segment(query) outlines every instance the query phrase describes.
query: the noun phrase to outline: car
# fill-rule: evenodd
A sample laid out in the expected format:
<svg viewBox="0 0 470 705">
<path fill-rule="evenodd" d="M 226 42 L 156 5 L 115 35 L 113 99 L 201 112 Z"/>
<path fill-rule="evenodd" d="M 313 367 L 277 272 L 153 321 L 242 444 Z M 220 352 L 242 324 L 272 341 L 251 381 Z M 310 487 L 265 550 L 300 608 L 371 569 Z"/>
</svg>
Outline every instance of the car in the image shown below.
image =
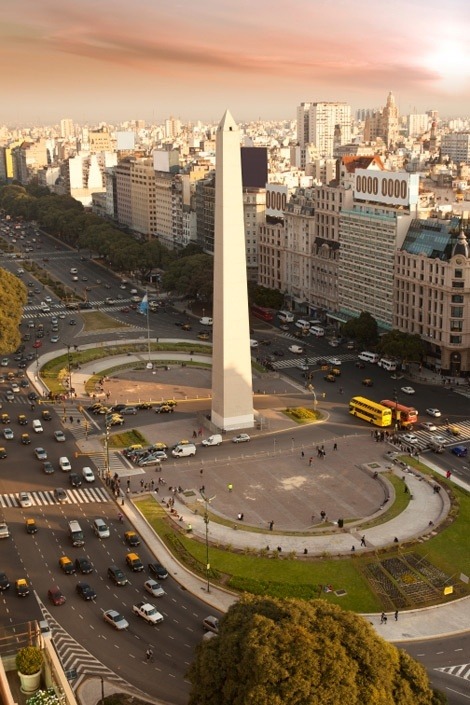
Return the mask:
<svg viewBox="0 0 470 705">
<path fill-rule="evenodd" d="M 58 586 L 54 586 L 49 589 L 47 594 L 49 600 L 54 606 L 58 606 L 63 605 L 66 601 L 66 599 L 62 592 Z"/>
<path fill-rule="evenodd" d="M 70 472 L 71 470 L 71 464 L 67 457 L 63 456 L 59 458 L 59 465 L 62 471 L 66 472 Z"/>
<path fill-rule="evenodd" d="M 78 473 L 72 472 L 69 476 L 69 481 L 72 486 L 76 488 L 81 487 L 82 483 L 82 479 Z"/>
<path fill-rule="evenodd" d="M 0 459 L 5 459 L 9 456 L 8 455 L 5 448 L 4 447 L 0 447 Z"/>
<path fill-rule="evenodd" d="M 365 369 L 365 363 L 361 361 L 357 361 L 355 364 L 355 366 L 359 369 Z"/>
<path fill-rule="evenodd" d="M 62 312 L 60 314 L 59 312 L 58 318 L 60 319 L 64 319 L 66 318 L 66 314 Z"/>
<path fill-rule="evenodd" d="M 415 394 L 415 389 L 410 386 L 404 386 L 406 387 L 402 387 L 401 390 L 402 392 L 408 395 L 411 395 Z"/>
<path fill-rule="evenodd" d="M 218 635 L 219 629 L 219 619 L 214 616 L 209 616 L 204 618 L 202 623 L 203 625 L 203 630 L 211 632 Z"/>
<path fill-rule="evenodd" d="M 55 431 L 54 432 L 54 437 L 57 442 L 65 442 L 66 440 L 66 438 L 64 432 L 61 430 L 57 430 Z"/>
<path fill-rule="evenodd" d="M 115 585 L 120 586 L 124 586 L 128 584 L 128 580 L 122 570 L 116 566 L 112 566 L 108 568 L 107 573 L 108 577 L 113 581 Z"/>
<path fill-rule="evenodd" d="M 120 312 L 124 313 L 128 313 L 130 312 L 130 308 L 127 306 L 125 306 L 120 309 Z"/>
<path fill-rule="evenodd" d="M 59 336 L 57 335 L 53 335 L 52 337 L 51 335 L 50 342 L 53 343 L 58 343 L 59 341 Z"/>
<path fill-rule="evenodd" d="M 17 596 L 21 597 L 25 597 L 29 595 L 30 591 L 28 581 L 24 578 L 20 578 L 22 579 L 17 579 L 15 583 L 15 589 Z"/>
<path fill-rule="evenodd" d="M 16 383 L 12 383 L 11 386 L 11 391 L 14 393 L 18 393 L 20 392 L 20 388 L 18 384 Z"/>
<path fill-rule="evenodd" d="M 51 462 L 49 461 L 47 461 L 43 463 L 43 470 L 45 474 L 53 474 L 54 472 L 54 468 Z"/>
<path fill-rule="evenodd" d="M 9 358 L 5 357 L 1 360 L 0 364 L 1 366 L 6 367 L 9 365 Z"/>
<path fill-rule="evenodd" d="M 139 546 L 141 542 L 140 538 L 136 532 L 132 531 L 127 531 L 124 535 L 125 542 L 126 542 L 128 546 L 133 547 Z"/>
<path fill-rule="evenodd" d="M 201 332 L 197 334 L 197 337 L 199 340 L 206 341 L 210 340 L 210 335 L 206 332 Z"/>
<path fill-rule="evenodd" d="M 232 439 L 232 442 L 236 443 L 249 442 L 251 439 L 249 435 L 245 433 L 241 433 L 236 436 Z"/>
<path fill-rule="evenodd" d="M 447 432 L 451 434 L 453 436 L 458 436 L 462 433 L 461 432 L 458 426 L 453 425 L 449 425 L 447 429 Z"/>
<path fill-rule="evenodd" d="M 7 401 L 12 402 L 15 400 L 15 397 L 12 391 L 11 390 L 7 390 L 5 395 Z"/>
<path fill-rule="evenodd" d="M 44 448 L 40 447 L 36 447 L 34 451 L 35 454 L 37 459 L 43 461 L 47 460 L 48 457 L 47 452 Z"/>
<path fill-rule="evenodd" d="M 69 324 L 70 326 L 74 326 L 78 324 L 77 323 L 76 320 L 72 318 L 72 319 L 69 320 Z"/>
<path fill-rule="evenodd" d="M 50 411 L 46 409 L 44 409 L 41 413 L 41 418 L 44 420 L 48 421 L 52 420 L 52 417 Z"/>
<path fill-rule="evenodd" d="M 27 518 L 25 522 L 25 526 L 27 534 L 33 534 L 37 533 L 38 529 L 35 518 Z"/>
<path fill-rule="evenodd" d="M 128 406 L 121 410 L 120 414 L 123 415 L 136 415 L 137 413 L 137 408 L 133 406 Z"/>
<path fill-rule="evenodd" d="M 155 407 L 155 413 L 159 414 L 162 413 L 173 413 L 174 409 L 173 407 L 167 404 L 161 404 Z"/>
<path fill-rule="evenodd" d="M 32 347 L 36 349 L 41 347 L 42 345 L 42 341 L 38 339 L 33 343 L 33 345 Z"/>
<path fill-rule="evenodd" d="M 6 590 L 10 587 L 10 583 L 6 573 L 2 572 L 0 572 L 0 591 L 2 591 Z"/>
<path fill-rule="evenodd" d="M 96 592 L 88 583 L 84 582 L 79 582 L 76 586 L 76 591 L 79 596 L 86 601 L 96 599 Z"/>
<path fill-rule="evenodd" d="M 27 417 L 23 414 L 19 414 L 17 420 L 19 424 L 20 425 L 27 425 L 28 421 L 27 422 Z"/>
<path fill-rule="evenodd" d="M 292 345 L 288 347 L 289 352 L 296 354 L 304 354 L 304 348 L 298 345 Z"/>
<path fill-rule="evenodd" d="M 8 414 L 6 413 L 2 413 L 1 416 L 1 422 L 4 423 L 10 423 L 10 418 Z"/>
<path fill-rule="evenodd" d="M 130 569 L 134 572 L 140 572 L 144 570 L 144 566 L 138 554 L 131 552 L 126 555 L 126 563 Z"/>
<path fill-rule="evenodd" d="M 21 444 L 26 445 L 30 444 L 31 442 L 30 438 L 28 433 L 22 433 L 20 439 Z"/>
<path fill-rule="evenodd" d="M 22 508 L 27 508 L 32 506 L 32 498 L 29 492 L 20 492 L 18 498 L 19 503 Z"/>
<path fill-rule="evenodd" d="M 89 467 L 84 467 L 82 471 L 82 475 L 85 482 L 94 482 L 95 480 L 95 476 L 91 468 Z"/>
<path fill-rule="evenodd" d="M 305 363 L 299 363 L 297 366 L 297 368 L 303 371 L 308 371 L 309 369 L 309 365 Z"/>
<path fill-rule="evenodd" d="M 155 606 L 150 603 L 142 601 L 132 606 L 132 610 L 134 614 L 136 614 L 145 620 L 148 624 L 157 624 L 162 622 L 164 618 L 162 614 L 157 610 Z"/>
<path fill-rule="evenodd" d="M 372 387 L 373 385 L 374 384 L 372 379 L 370 378 L 365 378 L 362 380 L 362 384 L 367 387 Z"/>
<path fill-rule="evenodd" d="M 29 381 L 25 379 L 23 379 L 20 383 L 20 387 L 23 388 L 23 389 L 28 387 L 29 385 Z"/>
<path fill-rule="evenodd" d="M 61 503 L 67 501 L 68 497 L 66 491 L 62 488 L 59 487 L 54 489 L 54 498 L 55 498 L 57 502 Z"/>
<path fill-rule="evenodd" d="M 105 422 L 107 426 L 113 426 L 118 425 L 122 426 L 124 423 L 124 418 L 120 416 L 115 415 Z"/>
<path fill-rule="evenodd" d="M 3 434 L 5 439 L 8 440 L 13 440 L 14 438 L 14 433 L 11 428 L 8 427 L 4 429 Z"/>
<path fill-rule="evenodd" d="M 154 404 L 153 403 L 149 401 L 150 402 L 142 402 L 138 404 L 137 404 L 136 408 L 140 410 L 145 410 L 153 408 Z"/>
<path fill-rule="evenodd" d="M 62 556 L 59 560 L 59 566 L 64 573 L 67 574 L 75 574 L 76 570 L 74 565 L 72 561 L 69 557 L 65 556 Z"/>
<path fill-rule="evenodd" d="M 112 625 L 115 629 L 120 630 L 124 630 L 128 628 L 129 624 L 125 618 L 116 610 L 108 610 L 103 612 L 103 617 L 106 622 Z"/>
<path fill-rule="evenodd" d="M 404 433 L 400 438 L 401 441 L 405 443 L 415 444 L 419 442 L 419 440 L 417 436 L 411 433 Z"/>
<path fill-rule="evenodd" d="M 75 569 L 79 572 L 83 574 L 89 574 L 93 572 L 94 568 L 92 562 L 88 558 L 84 557 L 78 557 L 75 561 Z"/>
<path fill-rule="evenodd" d="M 423 422 L 420 424 L 421 428 L 422 428 L 428 431 L 436 431 L 437 429 L 436 425 L 434 423 L 430 422 Z"/>
<path fill-rule="evenodd" d="M 437 418 L 441 417 L 441 412 L 439 409 L 430 407 L 426 409 L 426 413 L 430 416 Z"/>
<path fill-rule="evenodd" d="M 168 572 L 162 564 L 157 562 L 153 562 L 148 564 L 148 569 L 150 573 L 159 579 L 163 580 L 168 578 Z"/>
<path fill-rule="evenodd" d="M 44 300 L 45 302 L 50 304 L 51 302 L 52 304 L 52 298 L 48 295 L 47 294 L 44 298 Z"/>
<path fill-rule="evenodd" d="M 37 393 L 35 392 L 32 392 L 28 393 L 27 397 L 30 402 L 36 401 L 39 397 Z"/>
<path fill-rule="evenodd" d="M 342 364 L 340 359 L 336 357 L 330 357 L 332 358 L 328 358 L 328 364 L 332 365 L 339 366 Z"/>
<path fill-rule="evenodd" d="M 451 449 L 451 453 L 455 455 L 456 457 L 463 458 L 467 457 L 468 453 L 468 448 L 464 446 L 460 445 L 452 447 Z"/>
<path fill-rule="evenodd" d="M 162 587 L 160 586 L 158 582 L 152 579 L 150 579 L 144 582 L 144 589 L 150 594 L 154 597 L 162 597 L 166 594 Z"/>
<path fill-rule="evenodd" d="M 110 411 L 117 413 L 120 413 L 125 407 L 126 409 L 126 404 L 116 404 L 111 407 Z M 91 410 L 92 410 L 95 405 L 94 404 L 91 408 Z"/>
</svg>

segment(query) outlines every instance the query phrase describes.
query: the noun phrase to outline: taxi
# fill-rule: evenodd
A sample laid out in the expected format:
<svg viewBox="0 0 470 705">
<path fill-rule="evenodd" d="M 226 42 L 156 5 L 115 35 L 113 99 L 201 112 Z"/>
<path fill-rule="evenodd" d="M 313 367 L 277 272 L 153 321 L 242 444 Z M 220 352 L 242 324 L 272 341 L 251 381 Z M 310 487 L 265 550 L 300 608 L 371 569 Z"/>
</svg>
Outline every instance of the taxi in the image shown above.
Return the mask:
<svg viewBox="0 0 470 705">
<path fill-rule="evenodd" d="M 366 386 L 367 387 L 372 387 L 373 385 L 373 380 L 370 378 L 364 378 L 362 381 L 362 385 Z"/>
<path fill-rule="evenodd" d="M 128 553 L 126 556 L 126 562 L 128 566 L 131 570 L 135 572 L 140 572 L 144 570 L 144 566 L 139 556 L 135 553 Z"/>
<path fill-rule="evenodd" d="M 47 410 L 43 410 L 41 415 L 43 420 L 47 420 L 48 421 L 52 419 L 52 417 L 50 411 L 46 409 Z"/>
<path fill-rule="evenodd" d="M 31 442 L 30 438 L 28 433 L 23 433 L 20 438 L 21 444 L 26 445 L 30 444 Z"/>
<path fill-rule="evenodd" d="M 27 419 L 25 415 L 23 414 L 19 414 L 17 420 L 19 424 L 20 425 L 27 425 Z"/>
<path fill-rule="evenodd" d="M 0 459 L 4 459 L 7 458 L 7 453 L 5 448 L 4 447 L 0 447 Z"/>
<path fill-rule="evenodd" d="M 331 374 L 327 374 L 324 378 L 325 381 L 332 383 L 336 382 L 336 378 L 335 375 Z"/>
<path fill-rule="evenodd" d="M 136 532 L 132 531 L 129 531 L 125 532 L 124 537 L 126 542 L 130 547 L 134 547 L 140 545 L 140 538 Z"/>
<path fill-rule="evenodd" d="M 331 367 L 330 373 L 337 377 L 341 376 L 341 371 L 339 368 L 333 367 L 332 369 Z"/>
<path fill-rule="evenodd" d="M 10 418 L 8 414 L 9 413 L 2 413 L 0 417 L 1 423 L 6 424 L 10 423 Z"/>
<path fill-rule="evenodd" d="M 69 557 L 65 556 L 62 556 L 59 560 L 59 565 L 62 571 L 66 574 L 73 574 L 77 571 L 75 571 L 75 567 L 72 561 Z"/>
<path fill-rule="evenodd" d="M 38 529 L 36 522 L 34 518 L 27 518 L 25 524 L 26 532 L 29 534 L 33 534 L 37 533 Z"/>
<path fill-rule="evenodd" d="M 30 592 L 29 588 L 29 584 L 25 578 L 22 578 L 15 581 L 15 588 L 16 594 L 20 597 L 24 597 L 28 596 Z"/>
</svg>

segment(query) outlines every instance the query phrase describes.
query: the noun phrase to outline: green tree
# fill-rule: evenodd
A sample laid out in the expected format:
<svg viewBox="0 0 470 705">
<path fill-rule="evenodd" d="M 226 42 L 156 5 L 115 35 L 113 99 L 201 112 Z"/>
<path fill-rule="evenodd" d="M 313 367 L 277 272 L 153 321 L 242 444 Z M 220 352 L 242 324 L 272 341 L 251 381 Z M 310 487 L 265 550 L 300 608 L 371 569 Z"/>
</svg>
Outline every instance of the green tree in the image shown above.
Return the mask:
<svg viewBox="0 0 470 705">
<path fill-rule="evenodd" d="M 192 686 L 189 705 L 325 705 L 424 705 L 433 705 L 433 694 L 424 668 L 405 653 L 383 640 L 363 618 L 322 600 L 311 601 L 267 599 L 249 596 L 232 606 L 221 622 L 219 636 L 198 645 L 195 659 L 188 672 Z"/>
<path fill-rule="evenodd" d="M 8 354 L 14 351 L 19 346 L 21 338 L 19 327 L 23 312 L 23 308 L 27 300 L 26 288 L 21 280 L 17 277 L 3 269 L 0 269 L 0 299 L 2 302 L 0 309 L 0 353 L 4 354 Z"/>
<path fill-rule="evenodd" d="M 185 297 L 205 302 L 211 302 L 213 291 L 213 257 L 205 254 L 198 254 L 173 261 L 169 266 L 163 277 L 162 285 L 168 291 L 172 290 Z M 236 291 L 232 294 L 236 297 Z"/>
<path fill-rule="evenodd" d="M 357 342 L 366 347 L 375 346 L 378 340 L 378 328 L 377 323 L 370 313 L 366 312 L 362 312 L 359 316 L 350 320 L 346 323 L 342 325 L 341 332 L 346 336 L 356 340 Z"/>
<path fill-rule="evenodd" d="M 248 290 L 250 303 L 252 303 L 269 308 L 277 309 L 281 309 L 284 301 L 284 296 L 282 292 L 264 287 L 249 281 Z"/>
<path fill-rule="evenodd" d="M 379 347 L 379 351 L 383 354 L 393 357 L 397 357 L 407 361 L 419 362 L 423 358 L 424 352 L 424 344 L 419 335 L 402 332 L 397 330 L 393 330 L 381 337 Z"/>
</svg>

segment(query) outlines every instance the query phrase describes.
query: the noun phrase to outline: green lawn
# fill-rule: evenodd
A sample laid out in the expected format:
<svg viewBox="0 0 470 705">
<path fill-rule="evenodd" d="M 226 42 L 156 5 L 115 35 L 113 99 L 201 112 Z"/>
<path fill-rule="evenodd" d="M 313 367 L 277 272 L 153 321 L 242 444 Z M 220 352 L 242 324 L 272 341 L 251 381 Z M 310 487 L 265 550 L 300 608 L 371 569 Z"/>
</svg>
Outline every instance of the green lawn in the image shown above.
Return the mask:
<svg viewBox="0 0 470 705">
<path fill-rule="evenodd" d="M 126 328 L 125 324 L 100 311 L 94 311 L 90 312 L 82 312 L 81 316 L 84 322 L 84 330 L 88 332 L 91 331 L 96 331 L 121 328 Z"/>
</svg>

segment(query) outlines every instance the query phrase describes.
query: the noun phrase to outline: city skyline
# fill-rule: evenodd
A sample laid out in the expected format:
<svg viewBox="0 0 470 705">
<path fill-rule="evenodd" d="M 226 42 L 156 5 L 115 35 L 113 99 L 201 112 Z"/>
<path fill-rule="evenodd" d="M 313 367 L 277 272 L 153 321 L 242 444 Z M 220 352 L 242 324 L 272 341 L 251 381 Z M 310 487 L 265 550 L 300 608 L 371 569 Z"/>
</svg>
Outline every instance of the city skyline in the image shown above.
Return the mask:
<svg viewBox="0 0 470 705">
<path fill-rule="evenodd" d="M 295 119 L 296 106 L 303 101 L 346 101 L 355 109 L 382 107 L 389 89 L 394 93 L 401 114 L 437 109 L 443 117 L 469 116 L 470 55 L 466 48 L 465 33 L 470 21 L 470 7 L 462 0 L 451 0 L 444 6 L 436 0 L 409 2 L 398 0 L 379 8 L 369 0 L 339 0 L 333 5 L 320 0 L 293 0 L 289 5 L 282 3 L 202 0 L 195 6 L 186 0 L 160 6 L 150 0 L 137 0 L 133 3 L 103 1 L 98 5 L 87 0 L 75 4 L 46 0 L 38 4 L 30 0 L 19 0 L 3 7 L 0 53 L 4 67 L 4 91 L 9 97 L 0 108 L 0 124 L 51 124 L 67 116 L 80 123 L 140 119 L 159 123 L 172 114 L 186 121 L 217 122 L 228 105 L 237 121 Z"/>
</svg>

